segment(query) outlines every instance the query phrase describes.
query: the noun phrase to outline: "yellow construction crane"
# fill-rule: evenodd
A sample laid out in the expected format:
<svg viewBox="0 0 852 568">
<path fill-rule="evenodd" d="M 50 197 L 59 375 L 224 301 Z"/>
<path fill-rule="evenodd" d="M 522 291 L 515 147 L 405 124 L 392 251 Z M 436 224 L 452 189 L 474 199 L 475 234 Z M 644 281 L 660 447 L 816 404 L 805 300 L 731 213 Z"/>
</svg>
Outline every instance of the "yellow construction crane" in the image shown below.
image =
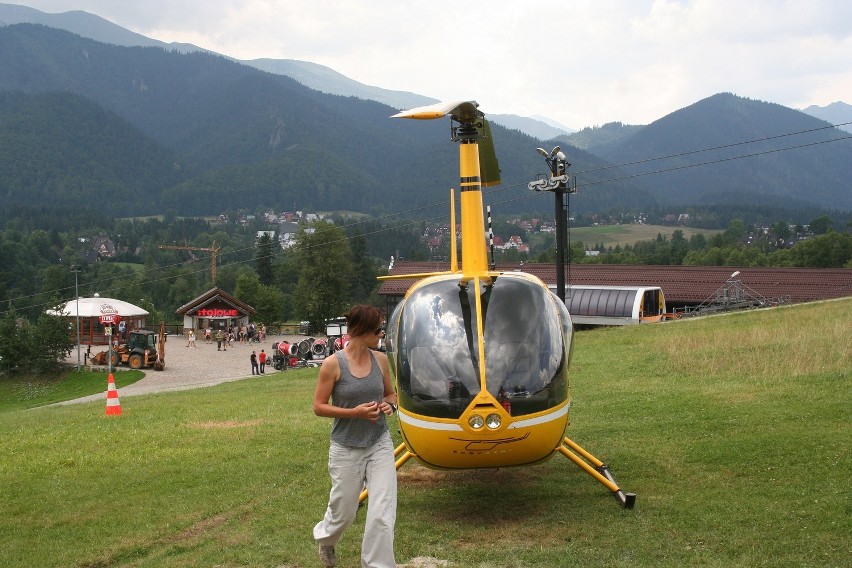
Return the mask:
<svg viewBox="0 0 852 568">
<path fill-rule="evenodd" d="M 214 240 L 211 247 L 198 247 L 183 245 L 159 245 L 158 249 L 179 250 L 211 252 L 211 279 L 213 284 L 215 285 L 217 277 L 217 255 L 221 248 L 216 246 L 216 242 Z"/>
</svg>

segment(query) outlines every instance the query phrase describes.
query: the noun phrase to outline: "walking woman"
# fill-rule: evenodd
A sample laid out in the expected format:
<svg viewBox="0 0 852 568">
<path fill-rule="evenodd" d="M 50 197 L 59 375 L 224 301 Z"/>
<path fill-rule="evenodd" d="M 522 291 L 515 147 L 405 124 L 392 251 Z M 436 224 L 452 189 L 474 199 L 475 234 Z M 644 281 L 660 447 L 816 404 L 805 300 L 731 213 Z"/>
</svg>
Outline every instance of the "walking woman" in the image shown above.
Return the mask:
<svg viewBox="0 0 852 568">
<path fill-rule="evenodd" d="M 385 417 L 396 411 L 396 397 L 390 377 L 387 355 L 374 350 L 383 334 L 381 311 L 373 306 L 359 305 L 352 308 L 346 316 L 350 340 L 346 348 L 325 359 L 320 370 L 312 408 L 317 416 L 333 418 L 328 464 L 332 484 L 327 509 L 323 518 L 313 529 L 313 537 L 318 542 L 320 560 L 325 567 L 335 566 L 336 559 L 334 547 L 355 518 L 365 481 L 369 496 L 361 553 L 362 568 L 396 568 L 393 546 L 397 499 L 397 483 L 392 441 Z"/>
</svg>

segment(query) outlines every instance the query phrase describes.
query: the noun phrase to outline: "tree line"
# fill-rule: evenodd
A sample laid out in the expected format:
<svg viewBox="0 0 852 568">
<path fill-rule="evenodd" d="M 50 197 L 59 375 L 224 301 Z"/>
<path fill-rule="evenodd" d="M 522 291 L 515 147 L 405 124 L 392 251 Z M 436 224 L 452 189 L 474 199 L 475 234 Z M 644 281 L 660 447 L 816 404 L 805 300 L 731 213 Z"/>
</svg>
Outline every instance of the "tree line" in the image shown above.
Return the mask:
<svg viewBox="0 0 852 568">
<path fill-rule="evenodd" d="M 214 286 L 234 294 L 257 310 L 257 321 L 272 325 L 295 320 L 323 321 L 340 315 L 351 302 L 379 303 L 377 275 L 384 271 L 390 256 L 401 254 L 409 258 L 426 258 L 419 249 L 423 223 L 419 221 L 400 221 L 384 224 L 375 221 L 355 222 L 340 218 L 300 226 L 293 248 L 283 250 L 274 237 L 257 234 L 271 227 L 261 216 L 248 221 L 246 214 L 223 221 L 199 218 L 158 217 L 133 219 L 100 218 L 86 211 L 71 211 L 61 220 L 33 209 L 28 214 L 5 220 L 0 235 L 0 316 L 11 311 L 34 322 L 44 311 L 77 295 L 111 297 L 134 303 L 152 313 L 151 321 L 177 322 L 176 309 Z M 212 280 L 211 253 L 197 249 L 218 248 L 216 281 Z M 112 247 L 108 254 L 97 248 L 108 246 Z M 181 249 L 162 249 L 162 244 Z"/>
<path fill-rule="evenodd" d="M 329 318 L 340 316 L 352 302 L 381 305 L 376 276 L 385 273 L 390 256 L 414 261 L 440 258 L 446 251 L 428 249 L 424 240 L 426 222 L 399 220 L 386 223 L 373 219 L 360 222 L 339 218 L 299 226 L 294 246 L 283 251 L 263 217 L 229 215 L 229 220 L 177 217 L 172 214 L 145 219 L 105 219 L 90 211 L 71 211 L 60 219 L 33 209 L 26 215 L 6 219 L 0 232 L 0 333 L 4 339 L 0 344 L 0 370 L 12 371 L 18 354 L 31 353 L 38 369 L 49 369 L 69 347 L 67 330 L 43 313 L 78 295 L 112 297 L 136 304 L 150 312 L 150 322 L 179 323 L 176 309 L 215 286 L 235 295 L 256 309 L 255 321 L 273 326 L 287 322 L 308 320 L 317 329 Z M 572 241 L 567 260 L 574 263 L 766 266 L 852 268 L 852 234 L 834 230 L 832 220 L 825 216 L 812 220 L 808 237 L 788 246 L 801 228 L 779 220 L 767 231 L 757 231 L 737 218 L 729 222 L 727 229 L 709 238 L 699 233 L 687 239 L 682 230 L 632 245 L 609 247 Z M 498 252 L 496 261 L 555 262 L 555 242 L 529 253 Z M 212 279 L 210 254 L 197 249 L 217 247 L 217 280 Z M 49 350 L 42 342 L 50 337 L 63 339 Z M 113 248 L 110 256 L 96 246 L 107 247 L 102 239 L 108 239 Z M 159 245 L 179 245 L 183 250 L 162 249 Z M 586 255 L 587 249 L 596 249 L 597 256 Z"/>
<path fill-rule="evenodd" d="M 852 234 L 833 230 L 831 219 L 824 216 L 813 220 L 807 233 L 800 225 L 795 233 L 785 221 L 779 221 L 766 230 L 756 227 L 747 227 L 740 218 L 732 220 L 726 230 L 710 237 L 697 233 L 687 239 L 681 229 L 674 230 L 670 238 L 661 234 L 652 240 L 639 241 L 632 245 L 606 247 L 597 243 L 572 242 L 567 253 L 567 261 L 575 263 L 716 266 L 806 267 L 819 268 L 852 268 Z M 556 254 L 555 243 L 552 247 L 526 255 L 510 250 L 498 260 L 512 261 L 553 262 Z M 595 250 L 593 256 L 587 253 Z"/>
</svg>

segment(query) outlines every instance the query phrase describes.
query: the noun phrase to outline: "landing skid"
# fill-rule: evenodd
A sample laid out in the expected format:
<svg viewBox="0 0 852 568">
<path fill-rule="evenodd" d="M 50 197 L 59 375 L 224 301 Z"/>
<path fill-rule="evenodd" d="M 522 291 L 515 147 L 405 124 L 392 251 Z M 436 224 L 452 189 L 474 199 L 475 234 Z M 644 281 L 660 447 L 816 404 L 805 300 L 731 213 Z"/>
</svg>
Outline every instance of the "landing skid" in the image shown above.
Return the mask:
<svg viewBox="0 0 852 568">
<path fill-rule="evenodd" d="M 562 444 L 556 449 L 562 454 L 610 490 L 625 510 L 634 508 L 636 496 L 634 493 L 625 493 L 620 489 L 611 473 L 606 465 L 570 439 L 565 437 Z"/>
<path fill-rule="evenodd" d="M 557 450 L 562 454 L 613 492 L 614 495 L 624 509 L 632 509 L 635 503 L 636 495 L 632 493 L 624 493 L 620 488 L 606 465 L 566 436 Z M 404 442 L 394 449 L 395 466 L 398 471 L 405 463 L 415 455 L 407 449 Z M 359 504 L 363 504 L 369 494 L 364 488 L 359 497 Z M 593 467 L 588 462 L 594 465 Z"/>
</svg>

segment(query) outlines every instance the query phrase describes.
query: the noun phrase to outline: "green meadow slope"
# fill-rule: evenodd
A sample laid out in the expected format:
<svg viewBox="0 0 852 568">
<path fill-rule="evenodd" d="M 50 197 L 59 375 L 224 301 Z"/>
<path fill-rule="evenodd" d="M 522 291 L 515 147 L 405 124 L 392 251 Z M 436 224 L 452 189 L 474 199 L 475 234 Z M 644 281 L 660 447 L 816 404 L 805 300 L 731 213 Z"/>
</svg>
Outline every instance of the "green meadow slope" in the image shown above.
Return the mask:
<svg viewBox="0 0 852 568">
<path fill-rule="evenodd" d="M 852 299 L 664 323 L 586 331 L 575 334 L 570 437 L 608 464 L 624 490 L 638 494 L 634 510 L 622 510 L 604 487 L 559 455 L 538 466 L 493 471 L 437 472 L 410 462 L 401 469 L 396 544 L 398 564 L 412 566 L 414 557 L 433 557 L 456 567 L 659 566 L 848 566 L 850 523 L 850 393 Z M 325 469 L 330 423 L 310 411 L 317 370 L 304 368 L 203 389 L 122 398 L 123 416 L 104 417 L 104 402 L 0 412 L 0 565 L 7 567 L 170 567 L 225 566 L 305 567 L 317 565 L 310 529 L 324 511 L 329 485 Z M 357 567 L 364 511 L 338 546 L 339 567 Z"/>
</svg>

